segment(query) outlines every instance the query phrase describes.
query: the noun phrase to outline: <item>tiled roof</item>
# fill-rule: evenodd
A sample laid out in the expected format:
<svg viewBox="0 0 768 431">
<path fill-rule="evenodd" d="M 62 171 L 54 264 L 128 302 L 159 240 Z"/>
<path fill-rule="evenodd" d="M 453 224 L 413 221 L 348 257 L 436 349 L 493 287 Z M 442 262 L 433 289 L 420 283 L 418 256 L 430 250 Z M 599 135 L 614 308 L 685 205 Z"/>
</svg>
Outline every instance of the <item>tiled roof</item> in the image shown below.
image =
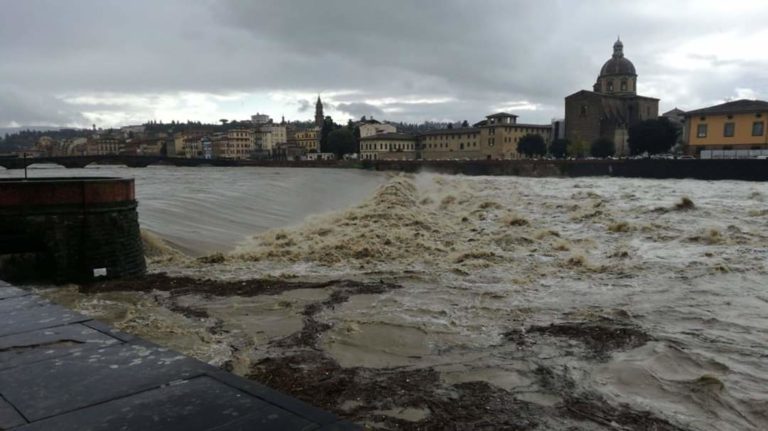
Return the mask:
<svg viewBox="0 0 768 431">
<path fill-rule="evenodd" d="M 426 131 L 419 134 L 419 135 L 424 136 L 436 135 L 455 134 L 464 134 L 479 133 L 481 129 L 477 128 L 457 128 L 449 129 L 438 129 Z"/>
<path fill-rule="evenodd" d="M 714 114 L 728 114 L 739 113 L 762 112 L 768 112 L 768 102 L 759 100 L 754 100 L 742 99 L 696 110 L 686 112 L 687 116 Z"/>
<path fill-rule="evenodd" d="M 383 133 L 379 134 L 367 136 L 360 139 L 361 141 L 376 140 L 414 140 L 417 138 L 413 135 L 402 133 Z"/>
</svg>

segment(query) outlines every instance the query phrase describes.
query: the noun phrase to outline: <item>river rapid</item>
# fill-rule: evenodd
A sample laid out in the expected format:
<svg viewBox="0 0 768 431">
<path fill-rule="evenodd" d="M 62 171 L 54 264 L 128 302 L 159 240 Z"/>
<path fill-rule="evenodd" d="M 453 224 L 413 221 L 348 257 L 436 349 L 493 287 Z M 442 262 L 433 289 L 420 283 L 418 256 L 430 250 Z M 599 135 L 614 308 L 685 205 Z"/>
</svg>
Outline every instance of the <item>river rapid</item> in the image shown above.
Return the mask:
<svg viewBox="0 0 768 431">
<path fill-rule="evenodd" d="M 47 297 L 136 334 L 246 376 L 267 360 L 296 357 L 297 346 L 279 342 L 313 324 L 322 325 L 308 349 L 334 364 L 338 373 L 364 370 L 369 381 L 394 373 L 432 373 L 434 380 L 419 400 L 360 396 L 322 405 L 376 428 L 417 428 L 440 410 L 437 398 L 453 399 L 458 409 L 471 384 L 484 384 L 485 402 L 502 397 L 531 417 L 506 418 L 505 425 L 473 426 L 458 429 L 625 429 L 768 430 L 768 187 L 760 182 L 579 178 L 466 177 L 433 174 L 401 175 L 326 169 L 206 168 L 155 168 L 142 169 L 34 170 L 39 175 L 83 174 L 135 176 L 151 271 L 175 276 L 223 280 L 232 283 L 253 279 L 315 283 L 341 279 L 399 288 L 362 291 L 333 303 L 335 286 L 291 289 L 266 295 L 217 295 L 163 291 L 83 293 L 77 286 L 41 290 Z M 632 424 L 649 415 L 659 420 L 643 428 Z"/>
</svg>

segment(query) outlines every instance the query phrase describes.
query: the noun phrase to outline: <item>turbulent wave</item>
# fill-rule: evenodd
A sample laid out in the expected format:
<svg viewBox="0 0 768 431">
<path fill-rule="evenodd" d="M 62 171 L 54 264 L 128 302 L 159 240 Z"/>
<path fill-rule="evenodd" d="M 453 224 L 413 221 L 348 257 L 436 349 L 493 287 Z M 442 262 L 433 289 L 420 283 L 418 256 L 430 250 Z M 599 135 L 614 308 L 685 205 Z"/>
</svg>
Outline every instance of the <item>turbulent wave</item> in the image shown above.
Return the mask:
<svg viewBox="0 0 768 431">
<path fill-rule="evenodd" d="M 188 256 L 176 248 L 172 246 L 160 236 L 146 229 L 141 229 L 141 238 L 145 257 L 146 257 L 150 264 L 168 263 L 180 263 L 187 260 Z"/>
<path fill-rule="evenodd" d="M 596 393 L 609 402 L 652 413 L 686 429 L 719 430 L 768 429 L 765 360 L 768 343 L 768 303 L 764 287 L 768 281 L 768 191 L 763 184 L 729 181 L 718 182 L 593 178 L 575 179 L 449 176 L 426 174 L 392 176 L 357 206 L 315 216 L 293 226 L 276 228 L 253 235 L 233 251 L 203 259 L 181 259 L 149 233 L 144 235 L 153 270 L 224 279 L 264 277 L 321 279 L 338 278 L 393 281 L 405 287 L 392 292 L 356 295 L 312 317 L 327 328 L 316 347 L 345 367 L 367 370 L 431 369 L 446 385 L 482 381 L 542 407 L 568 403 L 572 394 Z M 297 330 L 306 320 L 306 305 L 331 295 L 327 291 L 214 300 L 190 294 L 174 297 L 175 304 L 207 312 L 211 319 L 182 318 L 146 295 L 141 300 L 107 296 L 77 297 L 80 309 L 98 311 L 96 304 L 108 302 L 113 322 L 151 338 L 155 330 L 160 341 L 174 343 L 168 334 L 180 333 L 176 347 L 215 363 L 236 362 L 240 373 L 254 357 L 276 354 L 271 340 L 287 335 L 279 328 Z M 148 321 L 130 309 L 150 310 L 154 321 Z M 249 211 L 241 210 L 230 217 L 251 217 Z"/>
</svg>

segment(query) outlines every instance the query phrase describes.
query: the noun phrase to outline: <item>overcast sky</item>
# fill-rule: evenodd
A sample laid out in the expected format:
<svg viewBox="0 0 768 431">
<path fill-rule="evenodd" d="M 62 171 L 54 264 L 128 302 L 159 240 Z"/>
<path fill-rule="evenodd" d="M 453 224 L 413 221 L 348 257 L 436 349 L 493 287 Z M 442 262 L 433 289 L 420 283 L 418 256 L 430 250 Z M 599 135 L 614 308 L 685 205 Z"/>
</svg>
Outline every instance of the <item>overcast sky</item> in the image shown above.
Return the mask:
<svg viewBox="0 0 768 431">
<path fill-rule="evenodd" d="M 581 89 L 591 89 L 602 64 L 611 57 L 613 43 L 620 33 L 626 56 L 637 66 L 639 94 L 661 98 L 661 110 L 698 108 L 733 98 L 768 99 L 768 0 L 692 1 L 553 0 L 549 1 L 473 0 L 0 0 L 0 127 L 37 125 L 110 127 L 141 123 L 147 120 L 216 122 L 219 118 L 244 119 L 257 112 L 288 120 L 313 118 L 314 100 L 319 92 L 326 104 L 326 112 L 339 122 L 369 114 L 378 119 L 417 122 L 428 120 L 475 121 L 500 109 L 520 115 L 519 122 L 544 123 L 563 115 L 563 97 Z"/>
</svg>

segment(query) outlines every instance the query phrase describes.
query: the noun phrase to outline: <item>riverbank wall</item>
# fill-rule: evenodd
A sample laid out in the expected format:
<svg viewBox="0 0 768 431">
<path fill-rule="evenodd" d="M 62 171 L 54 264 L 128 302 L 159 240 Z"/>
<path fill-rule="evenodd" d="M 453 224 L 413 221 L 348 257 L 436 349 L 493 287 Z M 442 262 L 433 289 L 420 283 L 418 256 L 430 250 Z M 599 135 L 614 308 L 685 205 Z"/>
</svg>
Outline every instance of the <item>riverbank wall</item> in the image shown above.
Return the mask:
<svg viewBox="0 0 768 431">
<path fill-rule="evenodd" d="M 455 161 L 364 161 L 360 163 L 363 168 L 380 171 L 431 172 L 447 174 L 528 176 L 533 177 L 569 177 L 602 176 L 668 179 L 736 180 L 761 181 L 768 181 L 768 160 L 751 159 L 737 160 L 661 159 L 625 159 L 623 160 L 501 160 Z"/>
</svg>

